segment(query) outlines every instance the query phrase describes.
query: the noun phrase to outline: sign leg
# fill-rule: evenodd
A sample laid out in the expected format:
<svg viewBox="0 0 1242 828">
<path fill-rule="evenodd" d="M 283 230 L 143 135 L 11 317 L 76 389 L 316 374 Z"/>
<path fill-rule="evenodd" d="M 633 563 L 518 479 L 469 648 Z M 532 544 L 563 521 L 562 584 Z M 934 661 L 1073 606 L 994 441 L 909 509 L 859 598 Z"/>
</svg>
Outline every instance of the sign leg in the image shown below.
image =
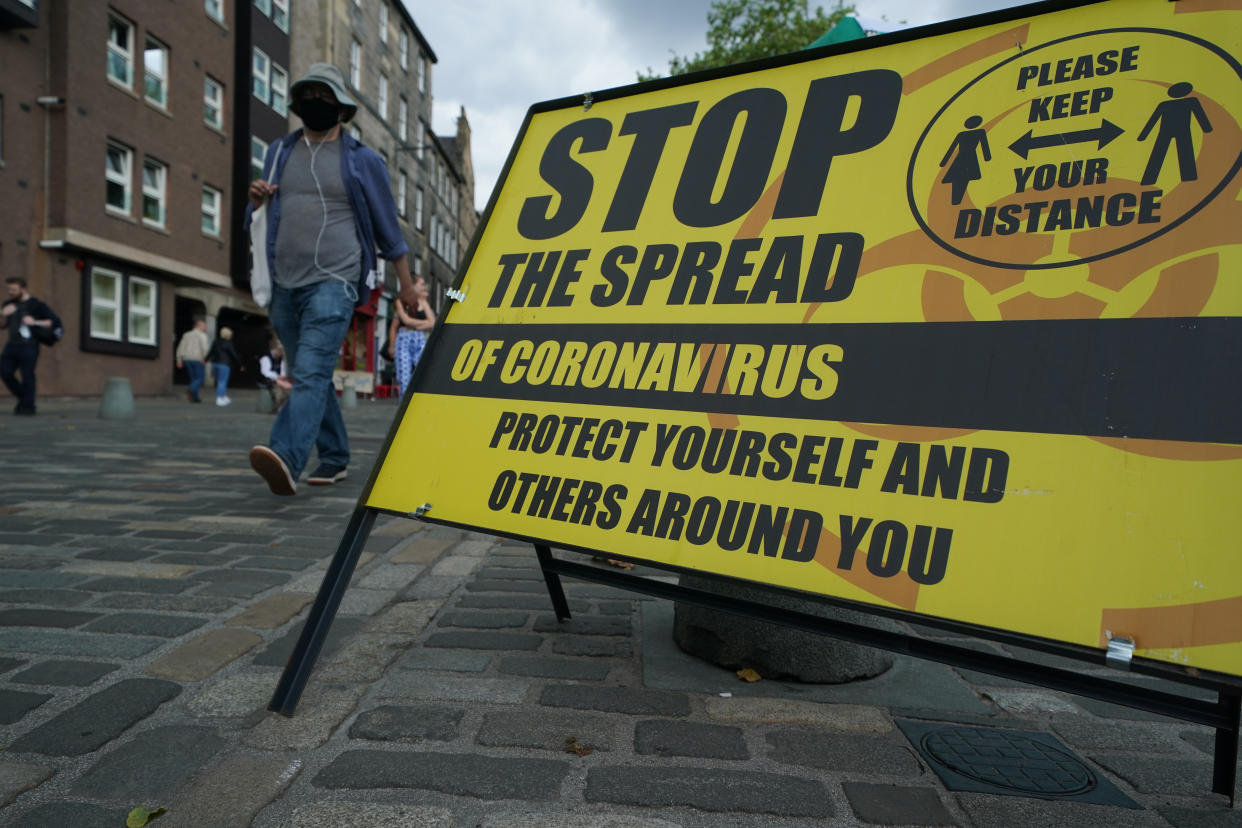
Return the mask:
<svg viewBox="0 0 1242 828">
<path fill-rule="evenodd" d="M 1219 694 L 1219 704 L 1230 720 L 1230 728 L 1217 728 L 1215 736 L 1213 776 L 1213 792 L 1229 796 L 1231 808 L 1235 803 L 1236 773 L 1239 750 L 1239 734 L 1242 729 L 1242 694 L 1221 692 Z"/>
<path fill-rule="evenodd" d="M 571 616 L 566 597 L 561 583 L 559 574 L 550 570 L 549 565 L 552 559 L 550 549 L 545 545 L 536 544 L 535 548 L 545 581 L 558 621 L 568 620 Z"/>
<path fill-rule="evenodd" d="M 353 513 L 340 544 L 329 566 L 298 640 L 281 676 L 274 694 L 267 709 L 291 717 L 326 637 L 363 548 L 373 526 L 377 512 L 360 506 Z"/>
</svg>

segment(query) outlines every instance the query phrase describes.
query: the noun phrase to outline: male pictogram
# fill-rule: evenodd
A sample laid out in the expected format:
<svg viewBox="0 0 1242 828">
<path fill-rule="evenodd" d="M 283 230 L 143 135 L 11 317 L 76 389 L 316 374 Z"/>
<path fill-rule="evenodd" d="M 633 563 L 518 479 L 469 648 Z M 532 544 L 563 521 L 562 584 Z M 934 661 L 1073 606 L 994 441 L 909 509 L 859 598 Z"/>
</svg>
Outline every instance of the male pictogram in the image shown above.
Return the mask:
<svg viewBox="0 0 1242 828">
<path fill-rule="evenodd" d="M 956 136 L 938 166 L 945 167 L 956 150 L 956 156 L 948 167 L 942 182 L 952 184 L 952 205 L 960 205 L 969 183 L 982 177 L 978 152 L 982 151 L 983 161 L 991 161 L 991 156 L 985 130 L 979 128 L 983 119 L 977 115 L 971 115 L 964 123 L 965 129 Z"/>
<path fill-rule="evenodd" d="M 1187 97 L 1193 89 L 1192 83 L 1183 81 L 1173 84 L 1167 91 L 1170 100 L 1159 102 L 1137 139 L 1143 142 L 1154 127 L 1158 127 L 1152 151 L 1141 182 L 1143 186 L 1150 186 L 1156 183 L 1171 143 L 1176 143 L 1177 156 L 1181 182 L 1197 180 L 1197 171 L 1192 136 L 1191 117 L 1197 120 L 1204 134 L 1212 131 L 1212 127 L 1198 99 L 1194 97 Z"/>
</svg>

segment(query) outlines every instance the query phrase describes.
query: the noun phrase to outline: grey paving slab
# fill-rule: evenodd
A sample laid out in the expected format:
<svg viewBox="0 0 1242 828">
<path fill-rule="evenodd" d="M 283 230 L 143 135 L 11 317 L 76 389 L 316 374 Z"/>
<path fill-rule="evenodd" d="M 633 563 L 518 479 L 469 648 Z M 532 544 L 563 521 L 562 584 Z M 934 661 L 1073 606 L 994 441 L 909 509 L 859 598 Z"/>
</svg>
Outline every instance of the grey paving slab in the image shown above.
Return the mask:
<svg viewBox="0 0 1242 828">
<path fill-rule="evenodd" d="M 455 753 L 396 753 L 387 751 L 347 750 L 314 778 L 315 786 L 335 789 L 402 788 L 421 789 L 491 800 L 552 800 L 557 796 L 561 782 L 570 767 L 568 762 L 547 759 L 501 758 Z"/>
<path fill-rule="evenodd" d="M 112 576 L 98 578 L 74 584 L 74 588 L 92 592 L 122 592 L 147 593 L 167 595 L 185 592 L 195 584 L 191 581 L 177 578 L 148 578 Z"/>
<path fill-rule="evenodd" d="M 7 749 L 11 754 L 30 752 L 56 756 L 77 756 L 96 750 L 157 710 L 159 706 L 180 693 L 179 685 L 167 681 L 152 679 L 125 679 L 93 694 L 52 719 L 14 740 Z"/>
<path fill-rule="evenodd" d="M 465 709 L 436 705 L 383 705 L 361 713 L 350 728 L 348 734 L 351 739 L 406 742 L 415 743 L 425 741 L 452 741 L 459 735 L 461 721 L 465 714 Z"/>
<path fill-rule="evenodd" d="M 534 631 L 544 633 L 556 633 L 572 635 L 632 636 L 632 623 L 629 616 L 620 617 L 574 616 L 562 622 L 552 614 L 538 616 L 534 625 Z"/>
<path fill-rule="evenodd" d="M 32 589 L 10 589 L 0 590 L 0 602 L 5 604 L 44 605 L 60 607 L 74 607 L 91 600 L 91 595 L 79 591 L 66 589 Z"/>
<path fill-rule="evenodd" d="M 9 610 L 0 610 L 0 627 L 45 627 L 66 629 L 80 626 L 99 617 L 99 613 L 64 610 L 36 609 L 13 609 Z"/>
<path fill-rule="evenodd" d="M 461 627 L 487 629 L 520 628 L 526 624 L 530 616 L 526 613 L 507 611 L 472 611 L 461 610 L 442 613 L 437 626 L 446 627 Z"/>
<path fill-rule="evenodd" d="M 164 726 L 143 732 L 121 747 L 103 754 L 71 787 L 72 793 L 89 798 L 134 803 L 158 803 L 181 783 L 200 770 L 227 742 L 210 728 L 190 726 Z"/>
<path fill-rule="evenodd" d="M 270 754 L 228 756 L 195 779 L 193 785 L 178 795 L 167 813 L 158 819 L 157 828 L 233 828 L 250 825 L 259 811 L 283 794 L 298 776 L 303 764 L 301 759 Z"/>
<path fill-rule="evenodd" d="M 587 801 L 650 807 L 690 807 L 708 812 L 766 814 L 779 816 L 821 818 L 834 816 L 835 810 L 830 796 L 822 782 L 785 775 L 736 770 L 663 765 L 659 767 L 602 766 L 589 769 L 585 793 Z"/>
<path fill-rule="evenodd" d="M 842 787 L 853 811 L 859 818 L 868 823 L 884 825 L 914 825 L 925 826 L 956 825 L 957 821 L 943 803 L 937 791 L 931 788 L 845 781 Z"/>
<path fill-rule="evenodd" d="M 521 633 L 452 631 L 435 633 L 429 636 L 423 644 L 427 647 L 454 648 L 488 650 L 537 650 L 543 642 L 542 636 Z"/>
<path fill-rule="evenodd" d="M 10 805 L 21 794 L 36 787 L 54 775 L 55 769 L 47 765 L 41 764 L 0 761 L 0 808 Z"/>
<path fill-rule="evenodd" d="M 551 638 L 551 647 L 553 652 L 562 655 L 597 657 L 601 658 L 628 657 L 633 653 L 634 648 L 630 641 L 607 638 L 568 636 L 558 636 Z"/>
<path fill-rule="evenodd" d="M 36 807 L 23 814 L 17 824 L 24 828 L 66 828 L 71 825 L 75 828 L 117 828 L 124 825 L 131 807 L 107 807 L 81 802 L 54 801 L 48 804 Z"/>
<path fill-rule="evenodd" d="M 455 824 L 452 810 L 448 808 L 390 803 L 379 803 L 367 800 L 353 800 L 331 799 L 298 806 L 280 828 L 452 828 Z"/>
<path fill-rule="evenodd" d="M 532 685 L 529 681 L 504 678 L 489 678 L 470 675 L 441 675 L 429 672 L 403 670 L 387 675 L 372 691 L 377 698 L 385 698 L 466 701 L 515 704 L 524 701 Z"/>
<path fill-rule="evenodd" d="M 133 658 L 149 652 L 161 643 L 157 640 L 117 635 L 93 634 L 75 631 L 0 631 L 0 651 L 39 653 L 50 655 L 77 655 L 107 658 Z"/>
<path fill-rule="evenodd" d="M 507 713 L 486 713 L 476 736 L 476 743 L 486 746 L 529 748 L 561 752 L 571 752 L 574 744 L 588 751 L 613 750 L 615 723 L 607 716 L 540 710 L 534 710 L 518 716 Z"/>
<path fill-rule="evenodd" d="M 545 687 L 539 697 L 540 705 L 622 713 L 633 715 L 686 716 L 690 714 L 690 700 L 683 694 L 613 686 L 573 685 L 558 684 Z"/>
<path fill-rule="evenodd" d="M 0 688 L 0 724 L 12 724 L 18 722 L 30 711 L 40 706 L 53 696 L 49 694 L 12 690 Z"/>
<path fill-rule="evenodd" d="M 271 643 L 252 660 L 255 665 L 283 667 L 288 660 L 302 631 L 302 627 L 299 625 Z M 326 659 L 338 650 L 348 638 L 357 633 L 364 623 L 360 618 L 341 617 L 335 620 L 325 641 L 320 654 L 320 659 Z"/>
<path fill-rule="evenodd" d="M 101 595 L 91 601 L 90 607 L 118 609 L 189 612 L 215 614 L 223 612 L 234 606 L 236 601 L 232 598 L 197 595 L 149 595 L 120 592 Z"/>
<path fill-rule="evenodd" d="M 750 758 L 742 729 L 737 727 L 702 723 L 680 720 L 654 719 L 641 721 L 636 724 L 634 746 L 637 753 L 646 755 L 671 756 L 742 760 Z"/>
<path fill-rule="evenodd" d="M 174 638 L 189 632 L 207 623 L 208 619 L 199 617 L 149 613 L 127 613 L 123 612 L 110 614 L 88 624 L 82 629 L 87 632 L 118 633 L 133 635 L 154 636 L 166 638 Z"/>
<path fill-rule="evenodd" d="M 826 733 L 805 729 L 779 729 L 766 734 L 770 758 L 780 762 L 838 772 L 857 773 L 876 773 L 886 776 L 917 777 L 923 768 L 908 743 L 899 733 L 877 734 L 855 733 Z"/>
<path fill-rule="evenodd" d="M 548 678 L 599 681 L 605 679 L 610 671 L 609 665 L 585 660 L 536 656 L 509 656 L 501 659 L 497 671 L 503 674 Z"/>
<path fill-rule="evenodd" d="M 416 670 L 433 670 L 476 673 L 485 670 L 492 661 L 492 656 L 477 652 L 446 650 L 436 650 L 417 648 L 407 652 L 397 660 L 396 666 L 403 669 Z"/>
<path fill-rule="evenodd" d="M 26 661 L 21 659 L 13 659 L 0 657 L 0 673 L 7 672 L 26 663 Z"/>
</svg>

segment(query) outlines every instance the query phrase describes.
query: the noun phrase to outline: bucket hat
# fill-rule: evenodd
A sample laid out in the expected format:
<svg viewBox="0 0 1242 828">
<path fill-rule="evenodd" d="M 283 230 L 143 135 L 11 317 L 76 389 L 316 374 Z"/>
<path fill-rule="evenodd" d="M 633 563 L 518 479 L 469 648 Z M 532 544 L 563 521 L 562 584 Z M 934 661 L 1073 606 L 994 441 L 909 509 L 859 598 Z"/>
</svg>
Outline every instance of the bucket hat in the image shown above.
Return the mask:
<svg viewBox="0 0 1242 828">
<path fill-rule="evenodd" d="M 347 122 L 353 118 L 358 106 L 347 93 L 342 72 L 333 64 L 318 62 L 311 64 L 303 77 L 294 83 L 290 89 L 290 109 L 300 117 L 299 89 L 308 83 L 317 83 L 325 85 L 331 90 L 337 101 L 343 108 L 341 122 Z"/>
</svg>

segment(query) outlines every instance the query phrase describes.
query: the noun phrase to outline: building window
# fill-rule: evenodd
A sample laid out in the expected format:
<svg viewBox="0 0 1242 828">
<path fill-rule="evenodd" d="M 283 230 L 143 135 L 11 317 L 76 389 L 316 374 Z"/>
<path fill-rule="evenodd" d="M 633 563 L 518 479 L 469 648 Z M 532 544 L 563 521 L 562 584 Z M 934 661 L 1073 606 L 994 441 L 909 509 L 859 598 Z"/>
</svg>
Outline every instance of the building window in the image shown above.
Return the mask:
<svg viewBox="0 0 1242 828">
<path fill-rule="evenodd" d="M 167 167 L 159 162 L 149 158 L 144 160 L 142 182 L 142 215 L 144 223 L 159 227 L 164 227 L 165 222 L 166 189 Z"/>
<path fill-rule="evenodd" d="M 288 107 L 288 74 L 284 69 L 273 63 L 271 67 L 271 107 L 279 114 L 283 116 L 287 115 Z"/>
<path fill-rule="evenodd" d="M 252 136 L 251 141 L 251 151 L 250 180 L 252 181 L 263 177 L 264 171 L 264 162 L 268 147 L 267 143 L 256 137 Z"/>
<path fill-rule="evenodd" d="M 156 298 L 159 289 L 156 282 L 131 275 L 128 279 L 128 294 L 127 323 L 128 341 L 135 344 L 156 345 L 156 328 L 155 323 L 157 311 Z"/>
<path fill-rule="evenodd" d="M 286 33 L 289 33 L 289 0 L 272 0 L 272 19 L 276 26 Z"/>
<path fill-rule="evenodd" d="M 387 122 L 388 118 L 388 79 L 386 75 L 381 73 L 379 77 L 378 94 L 378 106 L 381 119 Z"/>
<path fill-rule="evenodd" d="M 381 2 L 379 10 L 379 38 L 381 43 L 388 43 L 388 38 L 389 11 L 386 3 Z"/>
<path fill-rule="evenodd" d="M 124 19 L 110 12 L 109 16 L 108 35 L 107 74 L 109 78 L 128 88 L 132 88 L 133 78 L 133 48 L 134 26 Z"/>
<path fill-rule="evenodd" d="M 204 184 L 202 191 L 202 232 L 214 236 L 220 236 L 221 224 L 220 217 L 222 198 L 222 192 Z"/>
<path fill-rule="evenodd" d="M 265 16 L 271 17 L 271 0 L 254 0 L 254 6 Z"/>
<path fill-rule="evenodd" d="M 168 88 L 169 55 L 168 47 L 148 35 L 146 39 L 144 54 L 144 94 L 148 101 L 162 108 L 167 108 L 168 102 Z"/>
<path fill-rule="evenodd" d="M 409 48 L 409 37 L 407 32 L 403 28 L 399 34 L 399 63 L 402 70 L 408 70 Z"/>
<path fill-rule="evenodd" d="M 205 9 L 207 14 L 218 22 L 225 23 L 223 3 L 223 0 L 205 0 Z"/>
<path fill-rule="evenodd" d="M 362 57 L 362 46 L 356 39 L 351 41 L 349 51 L 349 76 L 350 84 L 356 89 L 361 89 Z"/>
<path fill-rule="evenodd" d="M 271 62 L 267 55 L 255 47 L 253 52 L 252 71 L 252 89 L 253 95 L 265 104 L 270 102 Z"/>
<path fill-rule="evenodd" d="M 426 89 L 427 73 L 426 58 L 420 53 L 418 58 L 417 67 L 417 88 L 420 93 L 425 93 Z"/>
<path fill-rule="evenodd" d="M 416 155 L 420 162 L 425 159 L 425 128 L 423 122 L 419 120 L 416 126 Z"/>
<path fill-rule="evenodd" d="M 96 267 L 92 269 L 90 280 L 90 335 L 94 338 L 121 341 L 121 289 L 123 278 L 121 273 Z"/>
<path fill-rule="evenodd" d="M 414 208 L 415 214 L 414 218 L 416 230 L 422 231 L 424 224 L 423 216 L 424 198 L 424 189 L 420 186 L 415 188 L 415 197 Z"/>
<path fill-rule="evenodd" d="M 204 122 L 217 129 L 223 129 L 223 109 L 224 93 L 222 84 L 209 76 L 205 76 L 204 83 Z"/>
<path fill-rule="evenodd" d="M 129 148 L 110 142 L 107 146 L 105 175 L 106 179 L 106 206 L 108 210 L 129 215 L 131 210 L 132 166 L 132 152 Z"/>
<path fill-rule="evenodd" d="M 408 102 L 404 97 L 400 97 L 398 107 L 398 125 L 397 123 L 398 138 L 403 144 L 407 142 L 408 130 Z"/>
<path fill-rule="evenodd" d="M 406 205 L 407 199 L 407 177 L 405 171 L 403 170 L 398 172 L 397 201 L 397 208 L 399 216 L 403 218 L 407 216 L 407 209 Z"/>
<path fill-rule="evenodd" d="M 158 352 L 159 285 L 156 281 L 95 265 L 90 268 L 84 282 L 83 321 L 82 328 L 89 333 L 82 350 L 97 351 L 134 356 L 156 356 Z"/>
</svg>

